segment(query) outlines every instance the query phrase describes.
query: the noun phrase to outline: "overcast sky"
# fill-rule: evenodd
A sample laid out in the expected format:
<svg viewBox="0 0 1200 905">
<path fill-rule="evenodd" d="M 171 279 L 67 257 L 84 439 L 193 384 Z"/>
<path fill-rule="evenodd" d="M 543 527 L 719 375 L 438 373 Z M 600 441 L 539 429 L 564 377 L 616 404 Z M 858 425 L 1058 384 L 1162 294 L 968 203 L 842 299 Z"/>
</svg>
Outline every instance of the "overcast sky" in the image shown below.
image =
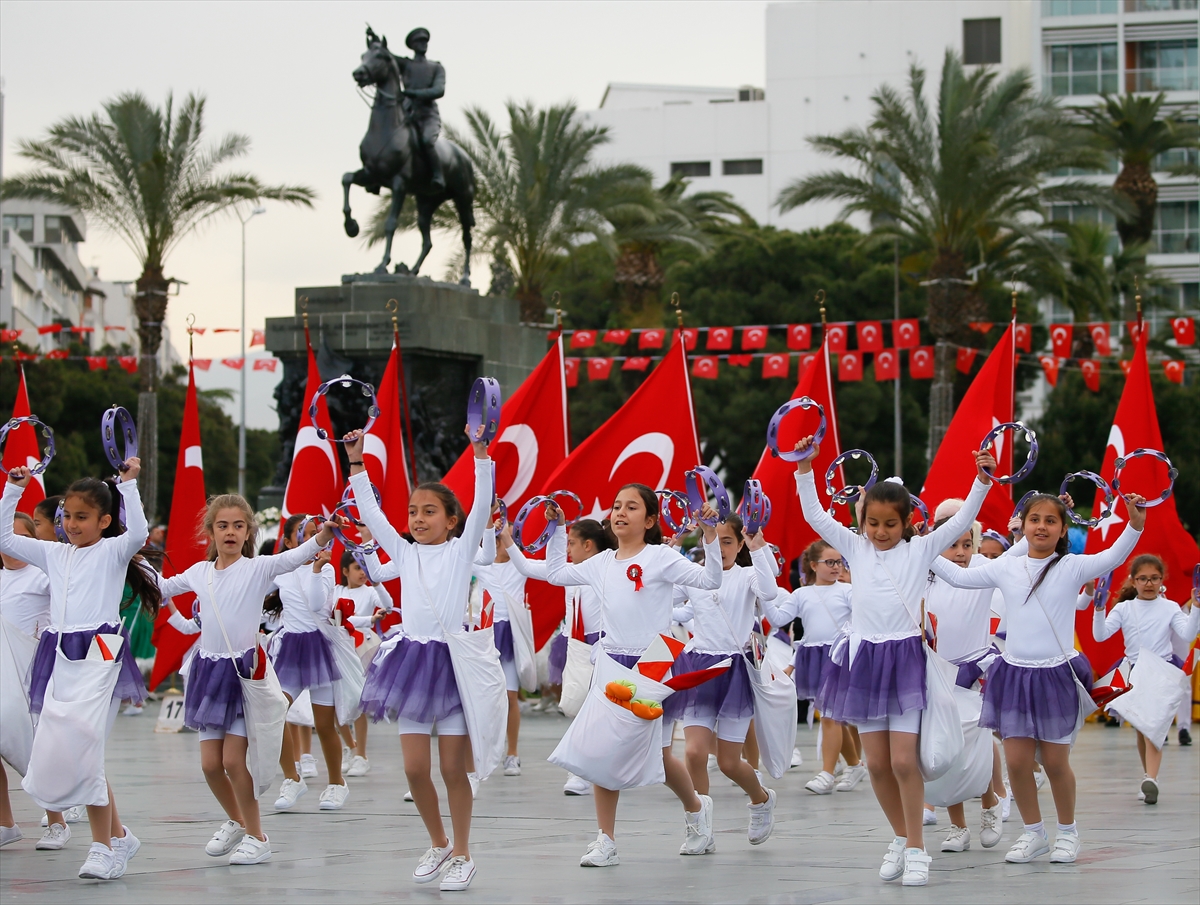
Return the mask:
<svg viewBox="0 0 1200 905">
<path fill-rule="evenodd" d="M 545 104 L 574 100 L 583 110 L 596 108 L 609 81 L 726 86 L 763 83 L 765 2 L 494 2 L 203 2 L 29 2 L 6 0 L 0 6 L 0 70 L 5 92 L 4 174 L 26 167 L 15 151 L 18 138 L 40 137 L 51 123 L 67 115 L 89 115 L 118 93 L 137 89 L 159 104 L 169 91 L 207 95 L 206 128 L 212 140 L 228 132 L 245 133 L 253 141 L 250 155 L 238 164 L 269 183 L 306 183 L 320 194 L 314 211 L 273 204 L 247 227 L 247 327 L 292 312 L 294 287 L 337 284 L 342 273 L 370 271 L 381 255 L 344 236 L 341 224 L 341 174 L 359 168 L 358 149 L 369 116 L 350 75 L 360 60 L 367 21 L 399 51 L 406 33 L 418 24 L 431 30 L 430 56 L 447 67 L 447 96 L 439 103 L 444 121 L 463 126 L 462 108 L 473 103 L 499 117 L 508 98 Z M 232 218 L 215 220 L 185 242 L 167 262 L 167 273 L 188 282 L 167 313 L 180 356 L 186 357 L 185 316 L 194 311 L 198 325 L 237 327 L 240 301 L 240 225 Z M 139 274 L 135 258 L 119 241 L 94 228 L 81 248 L 82 259 L 108 280 L 131 280 Z M 275 427 L 268 375 L 257 371 L 248 394 L 249 426 Z M 197 338 L 196 356 L 218 358 L 238 354 L 237 334 L 210 334 Z M 236 386 L 237 372 L 216 365 L 198 378 L 202 386 Z M 393 258 L 411 263 L 420 244 L 416 233 L 398 237 Z M 350 198 L 358 220 L 363 223 L 375 199 L 356 187 Z M 450 250 L 443 240 L 425 271 L 440 279 Z M 486 292 L 489 274 L 485 261 L 475 268 L 475 287 Z"/>
</svg>

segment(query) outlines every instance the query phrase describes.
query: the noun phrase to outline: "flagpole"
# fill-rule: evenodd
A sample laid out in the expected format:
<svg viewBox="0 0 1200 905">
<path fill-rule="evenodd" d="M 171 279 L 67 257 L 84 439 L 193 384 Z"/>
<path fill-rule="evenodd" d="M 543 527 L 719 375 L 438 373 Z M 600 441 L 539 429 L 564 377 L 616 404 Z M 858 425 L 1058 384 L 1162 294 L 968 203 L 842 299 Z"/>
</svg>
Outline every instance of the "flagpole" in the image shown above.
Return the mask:
<svg viewBox="0 0 1200 905">
<path fill-rule="evenodd" d="M 902 434 L 901 411 L 901 383 L 899 359 L 899 353 L 897 349 L 896 356 L 896 375 L 894 383 L 894 460 L 895 476 L 902 477 Z M 899 246 L 898 239 L 894 239 L 894 325 L 900 318 Z"/>
<path fill-rule="evenodd" d="M 398 319 L 396 315 L 398 304 L 397 299 L 389 299 L 385 306 L 392 314 L 393 340 L 397 355 L 397 366 L 402 402 L 404 431 L 406 435 L 406 443 L 411 461 L 412 480 L 409 486 L 415 488 L 418 483 L 417 463 L 415 452 L 406 384 L 406 379 L 398 330 Z M 409 468 L 409 463 L 405 461 L 405 470 Z"/>
</svg>

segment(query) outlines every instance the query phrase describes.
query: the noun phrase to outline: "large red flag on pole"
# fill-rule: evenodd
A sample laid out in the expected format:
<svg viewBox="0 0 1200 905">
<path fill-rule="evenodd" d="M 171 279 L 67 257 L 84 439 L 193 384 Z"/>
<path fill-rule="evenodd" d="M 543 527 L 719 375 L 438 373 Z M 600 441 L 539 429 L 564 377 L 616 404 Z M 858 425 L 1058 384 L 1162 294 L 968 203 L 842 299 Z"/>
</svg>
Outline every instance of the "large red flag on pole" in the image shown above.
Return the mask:
<svg viewBox="0 0 1200 905">
<path fill-rule="evenodd" d="M 1113 479 L 1116 459 L 1138 448 L 1164 450 L 1147 360 L 1145 331 L 1139 331 L 1132 362 L 1109 436 L 1100 474 L 1107 482 Z M 1160 505 L 1148 510 L 1145 528 L 1131 556 L 1147 552 L 1159 556 L 1165 563 L 1167 595 L 1180 604 L 1190 597 L 1192 572 L 1200 556 L 1196 541 L 1186 531 L 1180 521 L 1173 495 Z M 1123 656 L 1124 644 L 1121 632 L 1099 644 L 1092 636 L 1092 613 L 1089 609 L 1076 614 L 1076 632 L 1081 650 L 1087 655 L 1097 677 L 1106 674 Z M 1168 485 L 1167 465 L 1153 457 L 1140 457 L 1129 462 L 1120 475 L 1120 491 L 1156 495 Z M 1124 529 L 1128 516 L 1123 500 L 1118 497 L 1111 516 L 1087 533 L 1086 553 L 1094 553 L 1109 548 Z M 1123 565 L 1117 572 L 1115 586 L 1119 587 L 1127 573 Z M 1103 496 L 1097 491 L 1093 512 L 1102 510 Z"/>
<path fill-rule="evenodd" d="M 202 532 L 202 523 L 207 506 L 196 388 L 193 371 L 189 363 L 189 376 L 162 571 L 165 578 L 178 574 L 205 558 L 207 542 Z M 183 635 L 167 623 L 168 611 L 165 606 L 159 611 L 152 639 L 157 651 L 150 681 L 151 691 L 168 675 L 178 669 L 186 653 L 200 635 Z M 190 593 L 175 598 L 176 605 L 183 614 L 190 614 L 195 595 Z"/>
<path fill-rule="evenodd" d="M 339 460 L 332 440 L 322 440 L 317 431 L 318 426 L 331 438 L 333 430 L 324 396 L 317 398 L 317 426 L 313 425 L 309 415 L 310 406 L 322 381 L 308 335 L 307 324 L 305 330 L 307 354 L 307 382 L 293 454 L 293 458 L 285 493 L 281 523 L 293 514 L 329 515 L 339 502 L 343 484 Z"/>
<path fill-rule="evenodd" d="M 6 471 L 18 466 L 31 467 L 39 463 L 42 457 L 38 439 L 38 428 L 31 424 L 25 423 L 9 431 L 6 441 L 2 463 Z M 37 474 L 29 483 L 18 502 L 17 510 L 32 516 L 35 506 L 46 497 L 43 474 Z M 31 412 L 23 366 L 18 365 L 19 383 L 12 418 L 29 417 Z"/>
<path fill-rule="evenodd" d="M 948 498 L 963 498 L 969 490 L 976 473 L 973 461 L 966 453 L 979 449 L 979 445 L 994 426 L 1014 421 L 1015 328 L 1012 322 L 994 348 L 957 408 L 932 463 L 920 495 L 932 514 L 939 503 Z M 1011 485 L 1002 485 L 987 496 L 977 518 L 985 529 L 995 530 L 1005 535 L 1013 506 Z M 1013 469 L 1012 432 L 1003 432 L 997 439 L 994 453 L 1001 475 L 1011 474 Z"/>
</svg>

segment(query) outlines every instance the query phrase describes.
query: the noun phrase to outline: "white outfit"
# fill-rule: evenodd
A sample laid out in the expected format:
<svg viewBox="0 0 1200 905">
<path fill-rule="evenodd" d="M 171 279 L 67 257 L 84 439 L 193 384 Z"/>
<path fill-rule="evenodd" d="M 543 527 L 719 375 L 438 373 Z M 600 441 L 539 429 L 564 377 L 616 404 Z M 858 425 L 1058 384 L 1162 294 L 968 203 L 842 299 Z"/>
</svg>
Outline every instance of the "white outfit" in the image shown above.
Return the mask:
<svg viewBox="0 0 1200 905">
<path fill-rule="evenodd" d="M 45 572 L 33 566 L 27 565 L 21 568 L 0 570 L 0 616 L 26 634 L 36 638 L 49 623 L 51 592 L 49 580 Z"/>
<path fill-rule="evenodd" d="M 599 632 L 601 624 L 601 602 L 597 591 L 589 586 L 567 586 L 567 609 L 561 629 L 561 633 L 569 637 L 574 619 L 575 607 L 581 607 L 585 634 Z M 507 548 L 510 559 L 516 569 L 527 578 L 545 581 L 550 584 L 559 585 L 559 583 L 550 580 L 548 564 L 545 560 L 528 559 L 514 543 Z"/>
<path fill-rule="evenodd" d="M 841 581 L 828 585 L 811 585 L 800 587 L 776 602 L 778 606 L 764 600 L 763 608 L 772 625 L 783 628 L 799 617 L 803 624 L 803 636 L 799 645 L 808 647 L 829 645 L 833 643 L 846 625 L 850 622 L 852 609 L 852 587 L 850 583 Z"/>
<path fill-rule="evenodd" d="M 1106 616 L 1102 610 L 1095 609 L 1093 619 L 1093 634 L 1096 641 L 1104 641 L 1119 631 L 1123 632 L 1126 658 L 1135 665 L 1139 655 L 1145 649 L 1165 660 L 1171 660 L 1173 653 L 1173 635 L 1189 645 L 1200 630 L 1200 608 L 1193 607 L 1189 614 L 1185 614 L 1179 605 L 1164 596 L 1149 601 L 1136 598 L 1118 603 Z"/>
<path fill-rule="evenodd" d="M 990 588 L 967 590 L 954 587 L 935 575 L 928 582 L 925 599 L 926 612 L 936 617 L 937 652 L 952 663 L 958 664 L 983 655 L 991 645 L 991 618 L 997 604 L 1003 608 L 1003 595 L 998 589 Z"/>
<path fill-rule="evenodd" d="M 272 652 L 279 650 L 276 646 L 287 633 L 321 632 L 319 622 L 329 623 L 332 605 L 332 593 L 336 583 L 336 573 L 329 563 L 324 564 L 318 573 L 313 572 L 311 563 L 306 562 L 296 569 L 276 577 L 274 585 L 279 592 L 282 608 L 282 628 L 272 636 Z M 311 704 L 334 707 L 333 687 L 331 682 L 308 687 Z M 282 684 L 282 689 L 293 702 L 306 688 Z"/>
</svg>

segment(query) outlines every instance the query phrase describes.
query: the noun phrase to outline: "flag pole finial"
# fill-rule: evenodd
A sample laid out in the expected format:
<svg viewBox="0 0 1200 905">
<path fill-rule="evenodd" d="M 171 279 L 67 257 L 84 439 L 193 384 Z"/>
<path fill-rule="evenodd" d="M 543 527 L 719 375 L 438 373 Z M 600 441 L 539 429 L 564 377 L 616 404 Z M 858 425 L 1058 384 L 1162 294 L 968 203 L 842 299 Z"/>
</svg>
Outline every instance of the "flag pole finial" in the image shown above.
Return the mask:
<svg viewBox="0 0 1200 905">
<path fill-rule="evenodd" d="M 681 330 L 683 326 L 683 313 L 681 307 L 681 301 L 678 292 L 673 292 L 671 298 L 671 303 L 675 309 L 677 320 L 677 325 Z"/>
<path fill-rule="evenodd" d="M 398 301 L 394 298 L 389 298 L 385 304 L 385 309 L 391 313 L 391 320 L 393 329 L 394 341 L 398 336 L 398 319 L 397 315 L 398 307 Z"/>
<path fill-rule="evenodd" d="M 1011 299 L 1011 319 L 1015 324 L 1017 316 L 1017 309 L 1018 291 L 1014 280 L 1012 284 Z"/>
<path fill-rule="evenodd" d="M 1135 274 L 1134 280 L 1136 315 L 1139 332 L 1141 332 L 1143 321 L 1143 310 L 1142 303 L 1143 301 L 1139 286 L 1139 278 Z"/>
<path fill-rule="evenodd" d="M 554 307 L 554 315 L 555 317 L 553 327 L 560 330 L 562 323 L 561 294 L 557 289 L 552 294 L 551 302 Z"/>
<path fill-rule="evenodd" d="M 814 297 L 819 307 L 822 329 L 824 332 L 826 325 L 826 293 L 824 289 L 819 289 Z"/>
<path fill-rule="evenodd" d="M 298 301 L 298 305 L 301 310 L 301 313 L 307 348 L 311 348 L 311 344 L 309 332 L 309 324 L 307 308 L 309 300 L 307 296 L 302 296 Z"/>
<path fill-rule="evenodd" d="M 194 356 L 193 347 L 194 324 L 195 318 L 194 313 L 189 313 L 186 318 L 188 339 L 189 343 L 189 366 Z"/>
</svg>

